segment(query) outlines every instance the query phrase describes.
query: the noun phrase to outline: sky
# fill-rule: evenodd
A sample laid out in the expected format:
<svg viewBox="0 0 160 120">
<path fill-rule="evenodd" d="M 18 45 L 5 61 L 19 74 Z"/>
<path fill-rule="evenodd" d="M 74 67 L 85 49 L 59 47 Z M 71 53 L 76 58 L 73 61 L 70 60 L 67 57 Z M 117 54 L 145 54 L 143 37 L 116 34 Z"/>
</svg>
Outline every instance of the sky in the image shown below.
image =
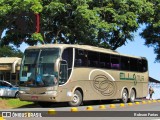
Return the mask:
<svg viewBox="0 0 160 120">
<path fill-rule="evenodd" d="M 156 54 L 154 54 L 154 50 L 153 47 L 148 47 L 144 45 L 145 41 L 145 40 L 141 38 L 139 34 L 143 29 L 145 27 L 141 26 L 141 28 L 135 33 L 134 34 L 134 41 L 128 41 L 127 43 L 116 50 L 117 51 L 123 54 L 125 54 L 137 56 L 146 57 L 148 61 L 149 75 L 151 77 L 160 81 L 160 63 L 155 63 Z M 21 51 L 23 51 L 28 47 L 27 45 L 23 43 L 20 47 Z"/>
</svg>

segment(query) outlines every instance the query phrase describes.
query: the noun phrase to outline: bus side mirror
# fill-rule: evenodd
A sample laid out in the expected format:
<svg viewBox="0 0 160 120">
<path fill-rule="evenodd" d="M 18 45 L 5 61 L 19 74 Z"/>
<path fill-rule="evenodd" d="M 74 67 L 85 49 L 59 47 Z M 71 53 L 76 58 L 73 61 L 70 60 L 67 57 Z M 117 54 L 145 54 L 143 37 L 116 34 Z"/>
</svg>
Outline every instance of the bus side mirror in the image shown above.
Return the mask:
<svg viewBox="0 0 160 120">
<path fill-rule="evenodd" d="M 60 64 L 60 60 L 61 62 L 60 58 L 58 58 L 55 63 L 54 67 L 54 71 L 57 72 L 59 72 Z"/>
</svg>

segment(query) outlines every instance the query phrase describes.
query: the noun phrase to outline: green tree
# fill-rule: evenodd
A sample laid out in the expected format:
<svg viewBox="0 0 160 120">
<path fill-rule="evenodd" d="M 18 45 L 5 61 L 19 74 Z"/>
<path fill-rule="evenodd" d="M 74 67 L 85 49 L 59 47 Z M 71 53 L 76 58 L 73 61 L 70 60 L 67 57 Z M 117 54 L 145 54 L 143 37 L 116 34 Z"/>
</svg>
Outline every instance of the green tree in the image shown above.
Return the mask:
<svg viewBox="0 0 160 120">
<path fill-rule="evenodd" d="M 114 50 L 123 45 L 129 40 L 133 41 L 133 35 L 137 30 L 141 24 L 146 24 L 146 31 L 148 27 L 153 31 L 158 31 L 157 28 L 159 28 L 159 19 L 155 17 L 159 15 L 159 0 L 13 0 L 1 0 L 0 5 L 0 20 L 1 18 L 0 27 L 0 35 L 6 30 L 5 36 L 1 38 L 3 44 L 7 45 L 7 44 L 11 43 L 18 46 L 23 42 L 33 45 L 37 43 L 34 39 L 44 40 L 45 43 L 55 43 L 78 44 L 84 44 L 109 48 Z M 35 21 L 31 13 L 39 13 L 41 17 L 41 27 L 40 34 L 33 34 L 35 30 L 31 30 L 35 24 L 34 25 Z M 148 40 L 147 39 L 144 34 L 146 33 L 144 29 L 144 31 L 141 35 L 148 41 L 152 36 L 149 36 Z M 157 37 L 159 38 L 159 34 Z"/>
<path fill-rule="evenodd" d="M 13 43 L 15 45 L 19 47 L 20 45 L 23 41 L 29 44 L 29 45 L 33 45 L 37 42 L 29 40 L 32 38 L 33 31 L 32 28 L 35 21 L 32 19 L 34 15 L 34 13 L 38 13 L 42 11 L 42 6 L 39 0 L 1 0 L 0 3 L 0 33 L 1 41 L 0 41 L 2 45 L 9 45 L 9 43 Z M 5 35 L 6 36 L 2 37 L 2 33 L 4 33 L 5 31 Z M 33 35 L 34 37 L 36 36 L 34 35 Z"/>
<path fill-rule="evenodd" d="M 17 49 L 12 46 L 4 46 L 0 48 L 0 57 L 18 57 L 22 58 L 23 54 L 20 50 Z"/>
<path fill-rule="evenodd" d="M 149 46 L 147 47 L 152 47 L 154 48 L 154 52 L 157 54 L 156 61 L 159 62 L 160 62 L 160 0 L 151 0 L 152 2 L 153 3 L 149 5 L 153 8 L 154 8 L 154 11 L 150 12 L 153 14 L 150 14 L 147 16 L 142 15 L 142 18 L 140 20 L 144 21 L 146 23 L 146 27 L 140 35 L 146 40 L 145 45 Z M 147 10 L 150 11 L 150 9 Z"/>
</svg>

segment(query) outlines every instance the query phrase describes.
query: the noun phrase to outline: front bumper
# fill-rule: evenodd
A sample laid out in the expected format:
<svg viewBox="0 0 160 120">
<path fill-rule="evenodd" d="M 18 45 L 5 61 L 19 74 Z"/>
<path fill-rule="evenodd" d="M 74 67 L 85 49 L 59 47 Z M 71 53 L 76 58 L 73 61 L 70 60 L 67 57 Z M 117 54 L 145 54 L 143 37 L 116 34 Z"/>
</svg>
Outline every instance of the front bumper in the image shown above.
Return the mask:
<svg viewBox="0 0 160 120">
<path fill-rule="evenodd" d="M 23 101 L 40 101 L 53 102 L 58 102 L 56 99 L 56 97 L 52 95 L 44 94 L 40 95 L 34 94 L 20 94 L 19 97 L 20 100 Z"/>
</svg>

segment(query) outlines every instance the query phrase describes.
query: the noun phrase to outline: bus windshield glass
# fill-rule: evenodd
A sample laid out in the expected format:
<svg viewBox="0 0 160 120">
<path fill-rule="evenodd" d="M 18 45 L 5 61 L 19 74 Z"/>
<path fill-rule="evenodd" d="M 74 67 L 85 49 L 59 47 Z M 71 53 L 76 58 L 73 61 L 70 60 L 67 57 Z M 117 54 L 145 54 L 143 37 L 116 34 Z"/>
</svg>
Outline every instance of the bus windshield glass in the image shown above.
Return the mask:
<svg viewBox="0 0 160 120">
<path fill-rule="evenodd" d="M 57 59 L 60 55 L 60 49 L 56 48 L 51 48 L 53 49 L 32 49 L 26 50 L 23 58 L 20 73 L 20 84 L 21 86 L 36 87 L 41 86 L 43 87 L 52 86 L 56 85 L 58 81 L 57 82 L 58 77 L 58 73 L 54 71 L 54 66 Z"/>
</svg>

